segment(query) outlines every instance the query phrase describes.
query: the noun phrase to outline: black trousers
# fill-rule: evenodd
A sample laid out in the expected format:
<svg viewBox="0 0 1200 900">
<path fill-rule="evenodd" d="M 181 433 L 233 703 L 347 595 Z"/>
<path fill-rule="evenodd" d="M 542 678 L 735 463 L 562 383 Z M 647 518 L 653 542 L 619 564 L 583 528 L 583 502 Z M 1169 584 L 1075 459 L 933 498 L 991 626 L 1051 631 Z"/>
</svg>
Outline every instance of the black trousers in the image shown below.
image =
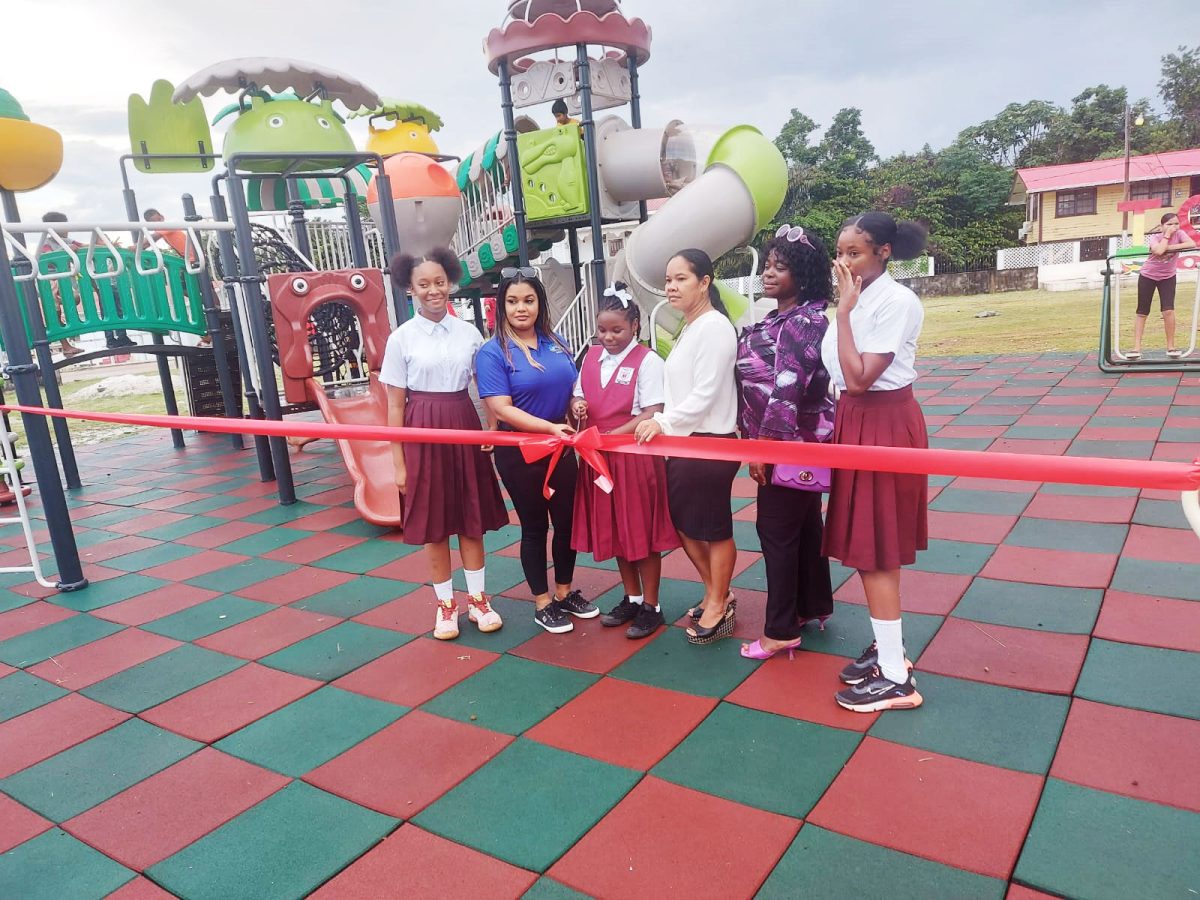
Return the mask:
<svg viewBox="0 0 1200 900">
<path fill-rule="evenodd" d="M 578 469 L 575 454 L 569 451 L 563 454 L 549 483 L 555 492 L 549 501 L 544 498 L 542 490 L 549 462 L 548 458 L 531 463 L 525 462 L 518 447 L 498 447 L 492 452 L 499 475 L 513 503 L 521 525 L 521 563 L 528 586 L 535 597 L 548 592 L 547 571 L 547 538 L 551 522 L 553 526 L 552 552 L 555 582 L 560 585 L 572 583 L 577 552 L 571 547 L 574 500 Z"/>
<path fill-rule="evenodd" d="M 767 597 L 764 636 L 775 640 L 790 641 L 801 636 L 801 621 L 830 615 L 833 607 L 829 562 L 821 553 L 823 526 L 821 511 L 822 494 L 775 486 L 770 483 L 768 466 L 768 484 L 758 486 L 756 529 L 760 539 L 767 575 Z"/>
<path fill-rule="evenodd" d="M 1157 280 L 1139 276 L 1138 281 L 1138 302 L 1136 316 L 1149 316 L 1151 311 L 1155 289 L 1159 292 L 1160 312 L 1174 311 L 1177 282 L 1176 275 L 1165 279 Z"/>
</svg>

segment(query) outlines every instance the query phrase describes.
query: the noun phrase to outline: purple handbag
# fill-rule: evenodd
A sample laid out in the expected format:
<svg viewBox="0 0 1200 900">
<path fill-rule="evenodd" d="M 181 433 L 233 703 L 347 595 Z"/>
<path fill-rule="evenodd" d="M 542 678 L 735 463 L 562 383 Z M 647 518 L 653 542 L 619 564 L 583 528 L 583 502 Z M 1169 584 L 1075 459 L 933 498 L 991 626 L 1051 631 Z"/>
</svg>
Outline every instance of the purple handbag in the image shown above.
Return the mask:
<svg viewBox="0 0 1200 900">
<path fill-rule="evenodd" d="M 829 492 L 831 483 L 832 471 L 829 467 L 813 466 L 806 467 L 797 465 L 779 464 L 773 467 L 771 482 L 773 485 L 798 490 L 814 492 Z"/>
</svg>

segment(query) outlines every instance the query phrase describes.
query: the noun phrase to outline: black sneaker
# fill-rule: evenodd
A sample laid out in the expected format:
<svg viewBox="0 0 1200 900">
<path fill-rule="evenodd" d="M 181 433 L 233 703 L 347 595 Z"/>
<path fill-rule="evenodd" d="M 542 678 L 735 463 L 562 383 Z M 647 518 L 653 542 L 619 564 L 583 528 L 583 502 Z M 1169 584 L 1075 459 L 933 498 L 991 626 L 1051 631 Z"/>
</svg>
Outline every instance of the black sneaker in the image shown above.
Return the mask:
<svg viewBox="0 0 1200 900">
<path fill-rule="evenodd" d="M 553 601 L 546 606 L 535 611 L 534 619 L 536 623 L 549 632 L 557 634 L 573 631 L 573 624 L 559 602 Z"/>
<path fill-rule="evenodd" d="M 637 617 L 642 605 L 633 603 L 625 594 L 621 602 L 601 618 L 601 625 L 608 627 L 616 627 L 631 621 Z"/>
<path fill-rule="evenodd" d="M 593 618 L 601 614 L 597 606 L 584 598 L 581 591 L 571 591 L 566 597 L 553 601 L 568 613 L 578 618 Z"/>
<path fill-rule="evenodd" d="M 867 678 L 871 671 L 878 666 L 878 654 L 876 642 L 872 642 L 863 652 L 857 660 L 847 665 L 838 676 L 843 683 L 850 685 L 857 685 Z M 913 663 L 905 657 L 904 661 L 906 667 L 910 672 L 913 668 Z"/>
<path fill-rule="evenodd" d="M 835 697 L 837 703 L 844 708 L 852 711 L 865 713 L 896 709 L 909 709 L 921 706 L 923 702 L 922 696 L 917 692 L 914 679 L 911 670 L 904 684 L 897 684 L 884 677 L 876 666 L 864 678 L 860 683 L 851 686 L 837 693 Z"/>
<path fill-rule="evenodd" d="M 635 620 L 626 631 L 626 637 L 635 640 L 645 638 L 654 633 L 657 629 L 665 624 L 665 620 L 660 608 L 642 604 L 630 604 L 638 607 Z"/>
</svg>

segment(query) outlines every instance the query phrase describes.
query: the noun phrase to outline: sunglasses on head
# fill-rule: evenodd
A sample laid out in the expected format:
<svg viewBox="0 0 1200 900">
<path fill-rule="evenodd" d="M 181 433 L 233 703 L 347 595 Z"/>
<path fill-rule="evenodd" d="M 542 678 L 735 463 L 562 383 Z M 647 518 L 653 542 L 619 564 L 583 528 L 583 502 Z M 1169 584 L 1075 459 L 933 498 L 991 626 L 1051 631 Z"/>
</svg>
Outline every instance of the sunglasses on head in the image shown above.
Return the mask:
<svg viewBox="0 0 1200 900">
<path fill-rule="evenodd" d="M 500 274 L 503 279 L 511 279 L 519 276 L 526 279 L 533 279 L 538 277 L 538 272 L 536 268 L 532 267 L 507 267 L 500 270 Z"/>
<path fill-rule="evenodd" d="M 775 238 L 782 238 L 791 243 L 800 242 L 814 250 L 816 249 L 810 241 L 801 226 L 792 226 L 785 224 L 779 228 L 775 234 Z"/>
</svg>

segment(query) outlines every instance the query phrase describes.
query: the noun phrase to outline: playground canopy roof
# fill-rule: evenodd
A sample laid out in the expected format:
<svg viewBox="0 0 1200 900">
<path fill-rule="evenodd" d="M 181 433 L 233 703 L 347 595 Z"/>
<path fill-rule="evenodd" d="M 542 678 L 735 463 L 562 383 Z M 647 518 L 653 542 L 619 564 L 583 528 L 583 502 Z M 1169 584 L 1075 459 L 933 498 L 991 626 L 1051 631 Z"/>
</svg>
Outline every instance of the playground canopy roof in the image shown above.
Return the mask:
<svg viewBox="0 0 1200 900">
<path fill-rule="evenodd" d="M 254 57 L 233 59 L 216 63 L 192 75 L 176 88 L 173 97 L 174 103 L 183 103 L 198 95 L 209 96 L 220 90 L 236 93 L 252 83 L 260 89 L 282 93 L 291 89 L 303 97 L 321 91 L 330 100 L 341 100 L 348 109 L 377 106 L 380 102 L 378 94 L 356 79 L 341 72 L 311 63 L 287 58 Z"/>
<path fill-rule="evenodd" d="M 1117 158 L 1059 165 L 1018 169 L 1009 203 L 1022 203 L 1027 194 L 1124 183 L 1124 156 Z M 1200 148 L 1130 157 L 1129 180 L 1135 182 L 1200 174 Z"/>
</svg>

